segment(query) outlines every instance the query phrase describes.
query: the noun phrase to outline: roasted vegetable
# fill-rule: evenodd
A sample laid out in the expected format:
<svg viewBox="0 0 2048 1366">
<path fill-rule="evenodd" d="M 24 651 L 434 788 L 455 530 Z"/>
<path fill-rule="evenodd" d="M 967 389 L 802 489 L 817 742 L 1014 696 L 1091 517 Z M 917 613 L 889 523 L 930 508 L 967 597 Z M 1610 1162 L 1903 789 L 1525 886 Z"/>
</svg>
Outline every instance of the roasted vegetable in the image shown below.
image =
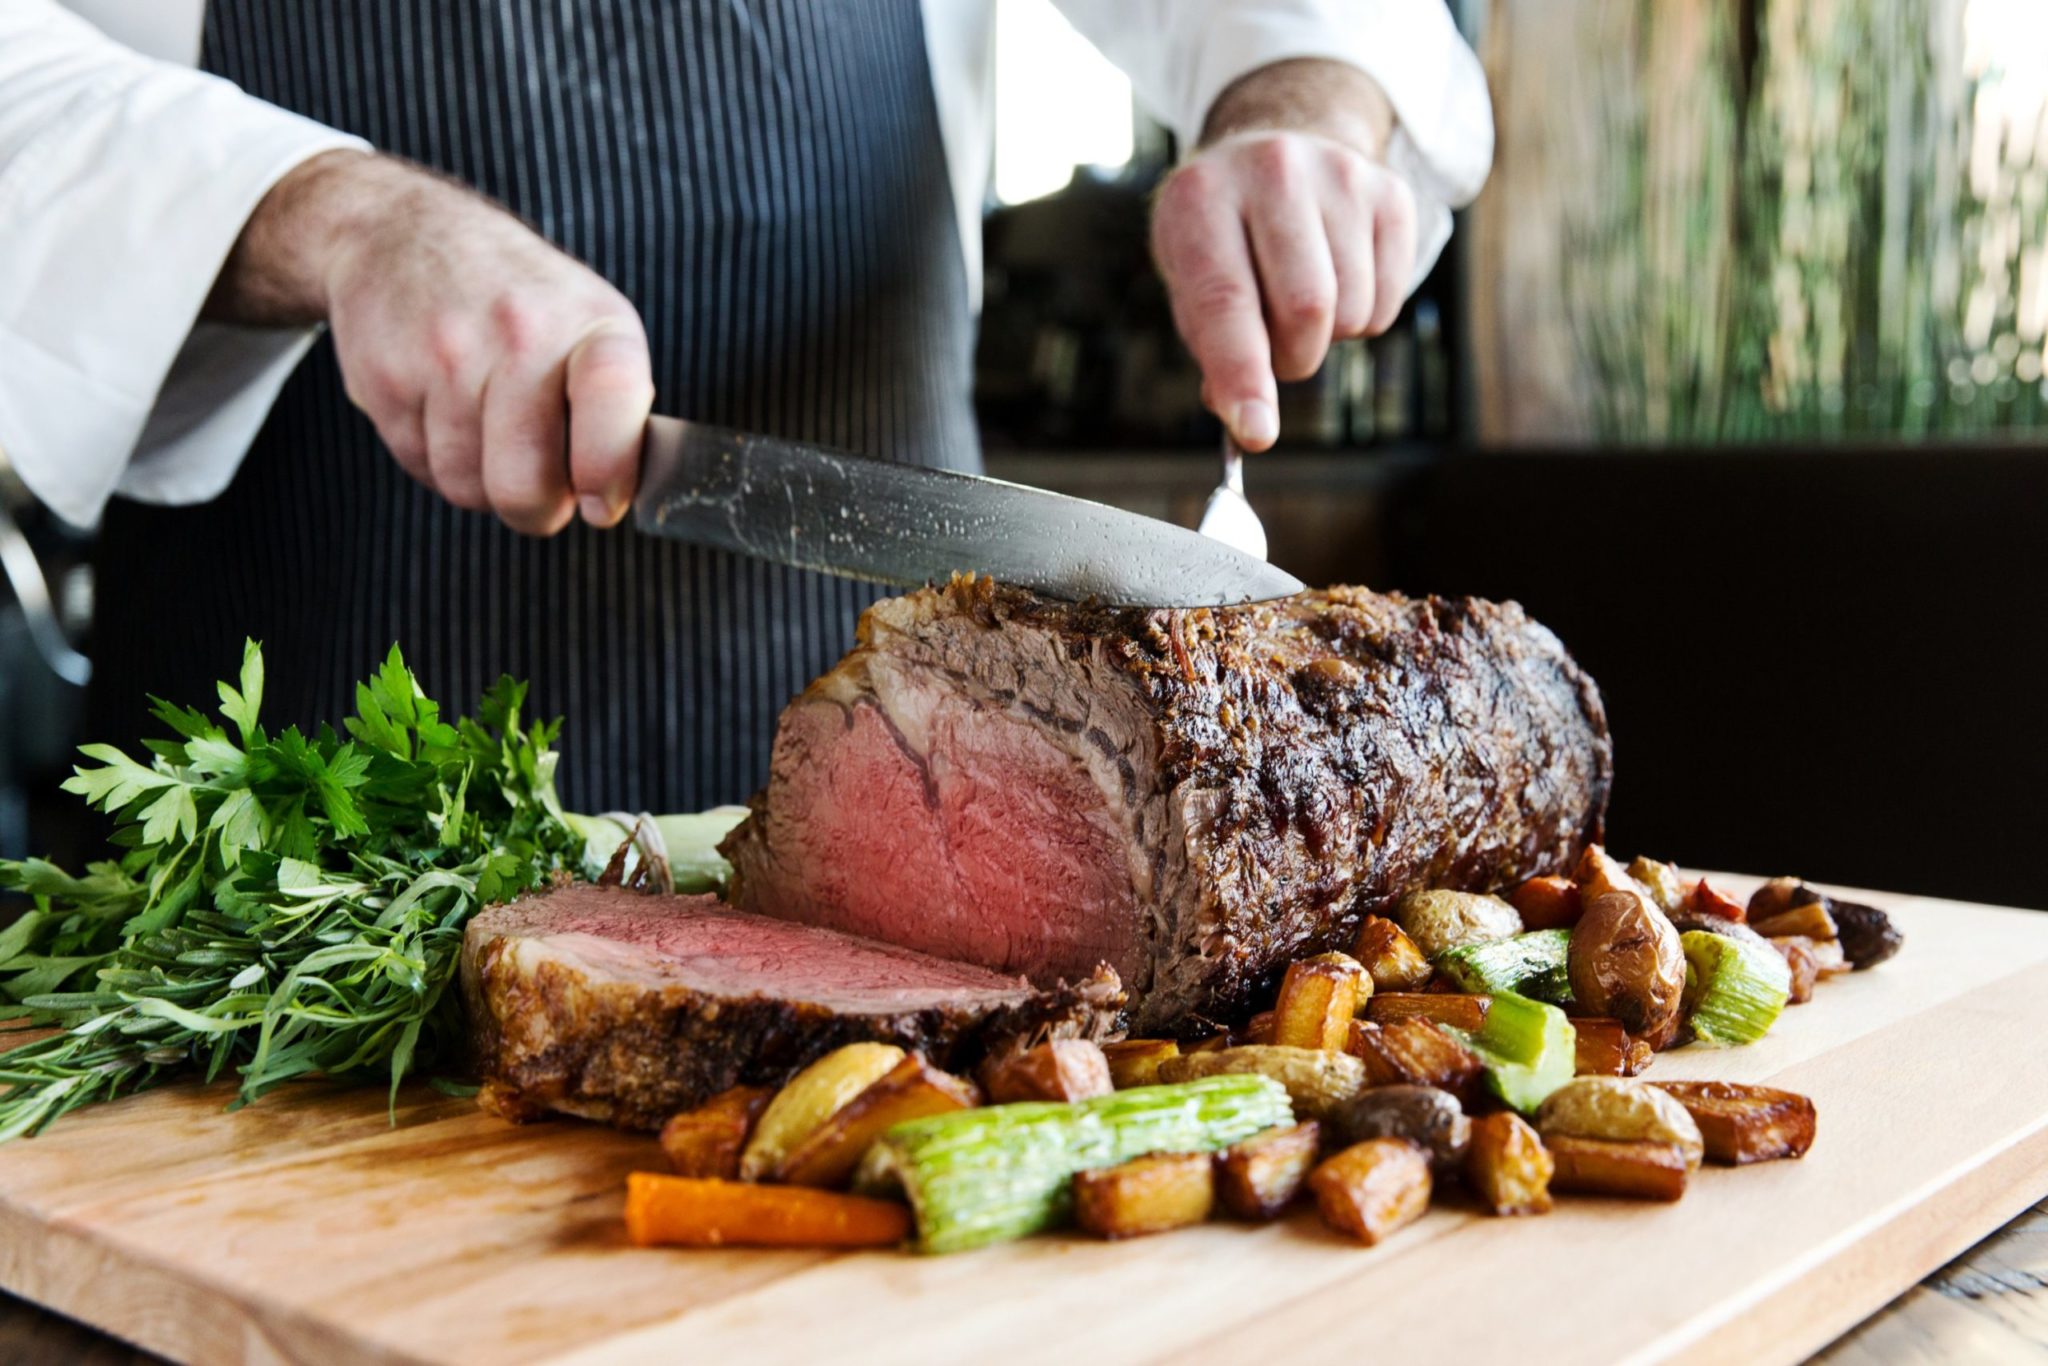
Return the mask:
<svg viewBox="0 0 2048 1366">
<path fill-rule="evenodd" d="M 1168 1059 L 1159 1066 L 1160 1081 L 1172 1084 L 1227 1074 L 1254 1074 L 1268 1077 L 1284 1086 L 1297 1114 L 1316 1119 L 1324 1118 L 1339 1104 L 1357 1094 L 1367 1083 L 1367 1067 L 1361 1060 L 1343 1052 L 1269 1045 L 1244 1045 Z"/>
<path fill-rule="evenodd" d="M 783 1086 L 760 1116 L 741 1157 L 740 1176 L 747 1181 L 764 1179 L 777 1170 L 785 1158 L 839 1109 L 905 1059 L 905 1050 L 892 1045 L 867 1042 L 845 1045 L 810 1064 Z"/>
<path fill-rule="evenodd" d="M 833 1113 L 792 1150 L 776 1168 L 776 1179 L 788 1184 L 827 1187 L 840 1185 L 848 1179 L 869 1147 L 887 1130 L 902 1122 L 974 1107 L 982 1100 L 973 1084 L 931 1066 L 921 1055 L 911 1054 Z M 1106 1066 L 1103 1071 L 1106 1092 Z"/>
<path fill-rule="evenodd" d="M 1353 1033 L 1352 1047 L 1373 1086 L 1408 1083 L 1435 1087 L 1460 1095 L 1468 1091 L 1483 1069 L 1483 1060 L 1458 1035 L 1423 1019 L 1408 1017 L 1382 1026 L 1362 1021 Z"/>
<path fill-rule="evenodd" d="M 1819 977 L 1819 961 L 1811 947 L 1813 941 L 1794 936 L 1762 941 L 1783 957 L 1788 969 L 1787 1003 L 1794 1005 L 1807 1003 L 1811 1000 Z"/>
<path fill-rule="evenodd" d="M 1690 1169 L 1685 1155 L 1677 1146 L 1649 1141 L 1621 1141 L 1560 1135 L 1545 1137 L 1545 1145 L 1555 1166 L 1550 1186 L 1553 1191 L 1674 1202 L 1683 1196 Z"/>
<path fill-rule="evenodd" d="M 1076 1101 L 1110 1093 L 1115 1088 L 1107 1056 L 1098 1044 L 1077 1038 L 1050 1041 L 989 1062 L 981 1075 L 990 1103 L 999 1104 L 1036 1100 Z"/>
<path fill-rule="evenodd" d="M 1796 896 L 1805 889 L 1799 879 L 1792 877 L 1778 877 L 1765 882 L 1754 891 L 1747 905 L 1748 919 L 1752 921 L 1767 918 L 1791 907 Z"/>
<path fill-rule="evenodd" d="M 1764 918 L 1751 917 L 1750 924 L 1759 934 L 1767 937 L 1799 936 L 1816 940 L 1832 941 L 1838 938 L 1838 928 L 1824 899 L 1804 903 Z"/>
<path fill-rule="evenodd" d="M 1453 891 L 1435 890 L 1409 893 L 1399 901 L 1394 917 L 1404 932 L 1424 954 L 1433 960 L 1451 949 L 1462 945 L 1509 937 L 1522 931 L 1521 917 L 1510 904 L 1495 896 Z"/>
<path fill-rule="evenodd" d="M 720 1093 L 700 1106 L 669 1118 L 660 1132 L 659 1142 L 675 1174 L 683 1177 L 733 1179 L 739 1175 L 741 1155 L 756 1122 L 774 1094 L 773 1088 L 739 1086 Z"/>
<path fill-rule="evenodd" d="M 1151 1152 L 1214 1152 L 1266 1129 L 1294 1122 L 1284 1088 L 1257 1075 L 1217 1075 L 1178 1084 L 1135 1088 L 1077 1103 L 1035 1102 L 962 1111 L 899 1124 L 870 1148 L 857 1173 L 856 1188 L 865 1194 L 905 1193 L 915 1213 L 920 1250 L 936 1253 L 959 1251 L 1027 1235 L 1063 1221 L 1071 1210 L 1071 1178 L 1076 1171 L 1113 1166 Z"/>
<path fill-rule="evenodd" d="M 1491 1213 L 1502 1216 L 1542 1214 L 1553 1209 L 1549 1189 L 1554 1163 L 1535 1130 L 1513 1111 L 1502 1111 L 1474 1119 L 1463 1171 L 1465 1182 Z"/>
<path fill-rule="evenodd" d="M 1572 1078 L 1576 1067 L 1576 1045 L 1574 1029 L 1560 1008 L 1509 993 L 1496 994 L 1482 1030 L 1463 1036 L 1483 1062 L 1486 1087 L 1505 1104 L 1524 1113 L 1532 1112 L 1554 1091 Z"/>
<path fill-rule="evenodd" d="M 1688 898 L 1688 890 L 1678 871 L 1673 865 L 1639 855 L 1627 868 L 1628 875 L 1648 893 L 1653 903 L 1668 915 L 1678 913 L 1685 908 Z"/>
<path fill-rule="evenodd" d="M 1689 1169 L 1697 1168 L 1704 1153 L 1702 1136 L 1690 1115 L 1672 1096 L 1646 1083 L 1619 1077 L 1578 1077 L 1556 1091 L 1542 1104 L 1535 1125 L 1546 1142 L 1557 1136 L 1623 1141 L 1650 1141 L 1672 1146 L 1683 1152 Z"/>
<path fill-rule="evenodd" d="M 1482 1026 L 1491 1003 L 1490 996 L 1439 992 L 1390 992 L 1375 994 L 1368 1002 L 1364 1013 L 1367 1019 L 1383 1026 L 1403 1019 L 1417 1018 L 1474 1032 Z"/>
<path fill-rule="evenodd" d="M 1431 979 L 1433 969 L 1427 956 L 1402 929 L 1391 920 L 1369 915 L 1364 919 L 1352 955 L 1365 969 L 1373 981 L 1375 992 L 1418 990 Z"/>
<path fill-rule="evenodd" d="M 1162 1039 L 1132 1039 L 1101 1045 L 1116 1090 L 1156 1084 L 1159 1065 L 1167 1059 L 1179 1056 L 1181 1049 L 1176 1041 Z"/>
<path fill-rule="evenodd" d="M 1903 944 L 1903 937 L 1886 913 L 1878 908 L 1862 904 L 1830 899 L 1833 916 L 1837 926 L 1839 940 L 1849 965 L 1856 970 L 1869 968 L 1893 956 Z"/>
<path fill-rule="evenodd" d="M 1216 1180 L 1218 1200 L 1230 1214 L 1246 1220 L 1268 1220 L 1278 1216 L 1297 1197 L 1320 1154 L 1321 1133 L 1315 1120 L 1291 1126 L 1267 1130 L 1235 1144 L 1216 1155 Z"/>
<path fill-rule="evenodd" d="M 1743 1045 L 1760 1039 L 1776 1021 L 1787 1001 L 1792 980 L 1784 957 L 1770 950 L 1756 948 L 1734 938 L 1693 930 L 1680 937 L 1688 968 L 1687 1022 L 1700 1042 L 1724 1045 Z"/>
<path fill-rule="evenodd" d="M 1210 1035 L 1187 1045 L 1181 1049 L 1182 1055 L 1193 1055 L 1202 1053 L 1219 1051 L 1234 1046 L 1235 1042 L 1231 1033 L 1226 1031 Z"/>
<path fill-rule="evenodd" d="M 1678 914 L 1708 917 L 1733 923 L 1743 923 L 1748 916 L 1744 904 L 1702 877 L 1693 888 Z"/>
<path fill-rule="evenodd" d="M 1343 1050 L 1351 1021 L 1357 1015 L 1359 1005 L 1373 990 L 1372 981 L 1358 961 L 1342 953 L 1326 953 L 1288 965 L 1274 1010 L 1272 1042 L 1280 1046 L 1314 1049 Z"/>
<path fill-rule="evenodd" d="M 1625 889 L 1592 897 L 1571 936 L 1567 957 L 1568 974 L 1577 1007 L 1589 1014 L 1618 1019 L 1630 1033 L 1642 1038 L 1654 1048 L 1666 1046 L 1676 1035 L 1685 984 L 1686 961 L 1677 929 L 1642 893 Z"/>
<path fill-rule="evenodd" d="M 1205 1222 L 1215 1204 L 1213 1161 L 1207 1153 L 1155 1153 L 1130 1160 L 1113 1167 L 1085 1170 L 1072 1177 L 1076 1223 L 1087 1233 L 1113 1240 L 1168 1231 Z"/>
<path fill-rule="evenodd" d="M 1233 1031 L 1231 1036 L 1233 1044 L 1270 1044 L 1274 1042 L 1276 1012 L 1268 1010 L 1255 1014 L 1247 1020 L 1241 1030 Z"/>
<path fill-rule="evenodd" d="M 787 1247 L 848 1247 L 893 1245 L 910 1236 L 910 1213 L 899 1203 L 801 1187 L 768 1186 L 635 1172 L 628 1175 L 625 1221 L 629 1239 L 640 1247 L 669 1244 L 704 1246 L 739 1245 Z"/>
<path fill-rule="evenodd" d="M 1588 906 L 1598 897 L 1621 891 L 1637 892 L 1648 899 L 1649 891 L 1628 874 L 1625 868 L 1599 845 L 1590 845 L 1582 855 L 1574 871 L 1574 879 L 1579 887 L 1582 903 Z"/>
<path fill-rule="evenodd" d="M 1525 932 L 1506 938 L 1454 948 L 1436 959 L 1437 968 L 1460 991 L 1471 993 L 1511 992 L 1560 1005 L 1571 1003 L 1566 954 L 1573 933 L 1565 928 Z"/>
<path fill-rule="evenodd" d="M 1573 1017 L 1571 1021 L 1575 1035 L 1575 1072 L 1580 1075 L 1634 1076 L 1648 1066 L 1654 1057 L 1654 1051 L 1645 1043 L 1628 1035 L 1618 1021 L 1604 1018 Z"/>
<path fill-rule="evenodd" d="M 1812 1101 L 1804 1095 L 1765 1087 L 1724 1082 L 1671 1082 L 1655 1084 L 1685 1108 L 1699 1129 L 1707 1159 L 1720 1163 L 1738 1165 L 1782 1158 L 1800 1158 L 1808 1151 L 1815 1137 L 1816 1113 Z"/>
<path fill-rule="evenodd" d="M 1433 1187 L 1429 1161 L 1421 1149 L 1402 1139 L 1374 1138 L 1353 1145 L 1316 1166 L 1309 1179 L 1322 1219 L 1329 1227 L 1352 1236 L 1371 1246 L 1421 1217 L 1427 1211 Z"/>
<path fill-rule="evenodd" d="M 1507 898 L 1519 913 L 1525 930 L 1567 929 L 1576 923 L 1582 911 L 1580 888 L 1571 879 L 1557 876 L 1542 876 L 1528 879 L 1516 886 Z"/>
<path fill-rule="evenodd" d="M 1337 1109 L 1330 1126 L 1341 1144 L 1352 1144 L 1371 1138 L 1402 1138 L 1414 1143 L 1429 1156 L 1433 1169 L 1440 1176 L 1458 1170 L 1471 1137 L 1471 1123 L 1454 1095 L 1435 1087 L 1405 1083 L 1371 1087 Z"/>
</svg>

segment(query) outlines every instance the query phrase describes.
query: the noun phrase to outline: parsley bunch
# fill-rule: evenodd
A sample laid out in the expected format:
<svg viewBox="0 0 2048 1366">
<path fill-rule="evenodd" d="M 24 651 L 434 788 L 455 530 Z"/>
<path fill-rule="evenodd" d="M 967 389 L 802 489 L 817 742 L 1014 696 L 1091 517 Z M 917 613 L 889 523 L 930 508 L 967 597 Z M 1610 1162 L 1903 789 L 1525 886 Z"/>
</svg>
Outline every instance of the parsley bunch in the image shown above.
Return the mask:
<svg viewBox="0 0 2048 1366">
<path fill-rule="evenodd" d="M 74 876 L 45 861 L 0 862 L 0 886 L 30 895 L 32 908 L 0 933 L 0 1017 L 25 1016 L 20 1027 L 61 1029 L 0 1053 L 0 1141 L 35 1131 L 67 1112 L 199 1068 L 209 1080 L 231 1069 L 240 1076 L 239 1106 L 292 1077 L 388 1075 L 393 1092 L 409 1071 L 462 1057 L 461 1004 L 451 991 L 465 923 L 476 910 L 578 868 L 586 845 L 562 814 L 553 789 L 555 722 L 521 726 L 525 686 L 505 677 L 483 697 L 473 718 L 447 723 L 394 650 L 358 691 L 345 738 L 324 725 L 313 735 L 262 727 L 263 656 L 249 643 L 237 684 L 220 683 L 219 719 L 156 700 L 152 712 L 176 737 L 148 742 L 148 765 L 107 744 L 82 747 L 92 761 L 63 786 L 121 821 L 113 839 L 123 854 Z"/>
</svg>

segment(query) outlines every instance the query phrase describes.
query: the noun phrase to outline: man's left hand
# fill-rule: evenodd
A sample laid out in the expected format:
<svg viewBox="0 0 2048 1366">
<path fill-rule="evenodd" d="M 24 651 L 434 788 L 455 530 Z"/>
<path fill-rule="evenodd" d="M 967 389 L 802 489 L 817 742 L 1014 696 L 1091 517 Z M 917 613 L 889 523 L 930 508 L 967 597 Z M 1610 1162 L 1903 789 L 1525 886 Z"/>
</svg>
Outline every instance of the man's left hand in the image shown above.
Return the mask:
<svg viewBox="0 0 2048 1366">
<path fill-rule="evenodd" d="M 1176 324 L 1203 372 L 1203 398 L 1247 451 L 1268 449 L 1278 437 L 1277 380 L 1301 380 L 1317 372 L 1333 340 L 1382 333 L 1392 324 L 1405 298 L 1416 259 L 1417 213 L 1409 186 L 1368 153 L 1384 146 L 1388 116 L 1377 86 L 1348 67 L 1337 74 L 1288 70 L 1336 63 L 1287 63 L 1255 73 L 1220 99 L 1209 130 L 1219 133 L 1219 116 L 1239 126 L 1215 136 L 1166 180 L 1157 198 L 1152 231 L 1155 258 L 1168 288 Z M 1365 108 L 1339 109 L 1326 119 L 1315 105 L 1318 84 L 1327 100 L 1364 99 Z M 1262 78 L 1283 82 L 1286 99 L 1256 88 Z M 1310 128 L 1243 125 L 1305 123 Z"/>
</svg>

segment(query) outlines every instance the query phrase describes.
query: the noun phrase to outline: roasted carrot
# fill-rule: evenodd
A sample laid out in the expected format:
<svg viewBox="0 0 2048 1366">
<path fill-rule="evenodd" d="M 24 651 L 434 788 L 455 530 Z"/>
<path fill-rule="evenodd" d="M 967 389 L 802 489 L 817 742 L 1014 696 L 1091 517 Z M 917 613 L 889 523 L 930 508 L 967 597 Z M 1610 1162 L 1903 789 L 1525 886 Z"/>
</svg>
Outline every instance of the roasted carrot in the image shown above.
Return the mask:
<svg viewBox="0 0 2048 1366">
<path fill-rule="evenodd" d="M 908 1208 L 892 1202 L 805 1187 L 769 1186 L 723 1180 L 684 1178 L 636 1171 L 628 1176 L 625 1222 L 629 1238 L 637 1245 L 832 1247 L 885 1246 L 905 1241 L 911 1232 Z"/>
</svg>

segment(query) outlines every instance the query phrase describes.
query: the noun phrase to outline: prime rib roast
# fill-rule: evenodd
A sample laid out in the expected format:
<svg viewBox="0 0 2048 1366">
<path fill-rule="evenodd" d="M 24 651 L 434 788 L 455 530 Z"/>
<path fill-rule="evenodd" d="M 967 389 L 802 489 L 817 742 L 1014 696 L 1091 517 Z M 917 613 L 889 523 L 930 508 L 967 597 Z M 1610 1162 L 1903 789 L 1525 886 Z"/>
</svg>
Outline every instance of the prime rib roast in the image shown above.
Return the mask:
<svg viewBox="0 0 2048 1366">
<path fill-rule="evenodd" d="M 486 1108 L 518 1120 L 555 1110 L 630 1128 L 657 1128 L 667 1117 L 736 1084 L 778 1084 L 808 1062 L 845 1043 L 872 1039 L 923 1052 L 939 1065 L 966 1068 L 987 1050 L 1055 1037 L 1104 1037 L 1117 1021 L 1121 994 L 1107 972 L 1041 991 L 1020 978 L 822 929 L 738 912 L 709 896 L 661 896 L 616 886 L 574 884 L 483 911 L 467 928 L 462 959 L 462 983 Z"/>
<path fill-rule="evenodd" d="M 862 618 L 858 647 L 789 706 L 779 725 L 768 786 L 723 849 L 735 868 L 731 900 L 766 916 L 839 930 L 1042 983 L 1082 980 L 1105 963 L 1129 992 L 1132 1030 L 1189 1032 L 1241 1015 L 1293 957 L 1347 944 L 1361 919 L 1420 887 L 1486 890 L 1566 867 L 1601 831 L 1613 766 L 1600 695 L 1553 635 L 1512 603 L 1399 597 L 1343 587 L 1223 610 L 1140 610 L 1069 604 L 966 577 L 876 604 Z"/>
<path fill-rule="evenodd" d="M 462 973 L 488 1105 L 516 1118 L 551 1109 L 646 1128 L 734 1083 L 772 1084 L 842 1042 L 876 1038 L 923 1050 L 941 1066 L 967 1066 L 986 1050 L 1053 1035 L 1103 1036 L 1121 1021 L 1137 1032 L 1197 1033 L 1242 1016 L 1292 958 L 1348 943 L 1361 919 L 1417 888 L 1491 889 L 1568 866 L 1600 834 L 1613 766 L 1600 695 L 1552 634 L 1511 604 L 1405 597 L 1340 588 L 1224 610 L 1139 610 L 1068 604 L 966 577 L 877 604 L 862 617 L 858 647 L 786 709 L 775 742 L 769 783 L 723 848 L 735 869 L 729 900 L 650 896 L 613 886 L 571 886 L 484 911 L 467 929 Z"/>
</svg>

